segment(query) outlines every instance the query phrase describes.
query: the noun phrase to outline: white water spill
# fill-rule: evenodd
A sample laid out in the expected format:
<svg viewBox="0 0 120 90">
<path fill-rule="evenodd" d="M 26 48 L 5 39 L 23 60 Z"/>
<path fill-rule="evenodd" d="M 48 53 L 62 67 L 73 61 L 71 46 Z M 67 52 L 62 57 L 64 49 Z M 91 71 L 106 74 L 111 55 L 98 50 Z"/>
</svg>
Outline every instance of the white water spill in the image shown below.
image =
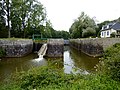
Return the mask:
<svg viewBox="0 0 120 90">
<path fill-rule="evenodd" d="M 39 58 L 33 59 L 33 61 L 38 62 L 42 61 L 43 59 L 43 57 L 41 57 Z"/>
<path fill-rule="evenodd" d="M 33 65 L 38 66 L 47 65 L 47 62 L 45 58 L 44 59 L 42 55 L 41 57 L 33 59 L 32 60 Z"/>
<path fill-rule="evenodd" d="M 38 50 L 38 54 L 39 58 L 44 56 L 46 54 L 47 48 L 47 44 L 43 44 L 39 51 Z"/>
<path fill-rule="evenodd" d="M 38 62 L 42 61 L 43 60 L 44 60 L 43 56 L 46 54 L 47 48 L 47 44 L 43 44 L 39 51 L 38 50 L 38 54 L 39 58 L 33 59 L 33 61 Z"/>
</svg>

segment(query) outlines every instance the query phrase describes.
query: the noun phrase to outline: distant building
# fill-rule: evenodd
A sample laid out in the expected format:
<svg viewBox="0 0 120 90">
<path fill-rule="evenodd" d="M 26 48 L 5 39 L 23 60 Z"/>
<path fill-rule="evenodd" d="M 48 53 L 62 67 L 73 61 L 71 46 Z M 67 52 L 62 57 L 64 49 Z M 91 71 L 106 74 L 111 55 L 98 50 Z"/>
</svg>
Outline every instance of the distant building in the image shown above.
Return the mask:
<svg viewBox="0 0 120 90">
<path fill-rule="evenodd" d="M 103 38 L 111 37 L 111 34 L 114 33 L 115 33 L 115 37 L 120 37 L 120 23 L 118 22 L 113 22 L 115 23 L 110 23 L 106 25 L 103 26 L 101 30 L 101 36 L 100 34 L 101 38 Z"/>
</svg>

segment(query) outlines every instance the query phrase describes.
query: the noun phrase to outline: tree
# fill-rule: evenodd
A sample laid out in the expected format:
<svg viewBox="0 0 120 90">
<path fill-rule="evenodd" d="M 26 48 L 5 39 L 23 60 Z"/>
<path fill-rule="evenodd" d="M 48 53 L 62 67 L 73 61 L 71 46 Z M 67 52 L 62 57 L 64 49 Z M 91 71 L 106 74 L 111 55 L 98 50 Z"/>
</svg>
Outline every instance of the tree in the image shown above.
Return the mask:
<svg viewBox="0 0 120 90">
<path fill-rule="evenodd" d="M 4 16 L 6 15 L 4 3 L 3 1 L 0 1 L 0 38 L 6 38 L 8 34 L 7 34 L 6 21 L 5 17 Z"/>
<path fill-rule="evenodd" d="M 0 19 L 0 24 L 4 26 L 0 26 L 5 29 L 4 30 L 8 29 L 6 30 L 8 30 L 8 36 L 10 39 L 10 0 L 1 0 L 0 3 L 0 7 L 1 5 L 0 10 L 0 16 L 1 14 Z M 7 29 L 6 27 L 6 21 L 7 22 Z M 5 17 L 6 15 L 6 19 Z"/>
<path fill-rule="evenodd" d="M 4 25 L 5 27 L 5 16 L 4 18 L 5 15 L 4 6 L 2 1 L 0 1 L 0 25 Z"/>
<path fill-rule="evenodd" d="M 85 29 L 87 30 L 83 30 L 82 36 L 86 38 L 87 37 L 95 37 L 96 32 L 95 29 L 89 27 L 87 28 Z"/>
<path fill-rule="evenodd" d="M 84 37 L 85 32 L 88 32 L 89 30 L 88 29 L 90 29 L 90 31 L 92 30 L 92 31 L 95 30 L 96 27 L 96 25 L 93 19 L 90 18 L 89 16 L 87 16 L 83 11 L 80 16 L 75 20 L 74 23 L 71 25 L 71 27 L 70 27 L 69 32 L 70 32 L 71 38 L 81 38 Z M 90 27 L 88 28 L 88 27 Z M 93 29 L 93 30 L 92 29 Z M 84 33 L 84 34 L 83 34 Z M 90 35 L 91 35 L 91 34 Z"/>
<path fill-rule="evenodd" d="M 15 37 L 28 37 L 29 34 L 33 34 L 35 30 L 39 31 L 40 34 L 40 26 L 43 26 L 44 22 L 46 19 L 46 12 L 41 3 L 35 0 L 21 0 L 15 1 L 17 0 L 12 0 L 11 9 L 11 20 L 12 32 Z M 31 29 L 33 33 L 28 33 L 31 32 Z"/>
<path fill-rule="evenodd" d="M 10 29 L 10 0 L 4 0 L 6 3 L 6 10 L 7 14 L 6 12 L 8 26 L 8 38 L 12 37 L 11 36 Z"/>
<path fill-rule="evenodd" d="M 52 29 L 53 31 L 52 25 L 49 19 L 46 23 L 45 29 L 44 32 L 44 37 L 48 38 L 52 38 Z"/>
</svg>

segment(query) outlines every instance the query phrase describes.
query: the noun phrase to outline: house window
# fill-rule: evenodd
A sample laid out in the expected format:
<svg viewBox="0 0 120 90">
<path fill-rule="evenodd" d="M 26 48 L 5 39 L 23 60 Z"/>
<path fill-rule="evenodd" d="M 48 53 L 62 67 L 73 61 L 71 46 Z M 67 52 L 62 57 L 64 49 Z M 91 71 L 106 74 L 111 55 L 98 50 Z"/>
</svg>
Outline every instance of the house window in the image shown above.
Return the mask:
<svg viewBox="0 0 120 90">
<path fill-rule="evenodd" d="M 109 25 L 109 29 L 111 26 L 113 25 Z"/>
<path fill-rule="evenodd" d="M 107 29 L 107 26 L 104 26 L 104 29 Z"/>
<path fill-rule="evenodd" d="M 107 37 L 109 35 L 109 31 L 107 31 Z"/>
<path fill-rule="evenodd" d="M 102 31 L 102 35 L 103 37 L 103 33 Z"/>
</svg>

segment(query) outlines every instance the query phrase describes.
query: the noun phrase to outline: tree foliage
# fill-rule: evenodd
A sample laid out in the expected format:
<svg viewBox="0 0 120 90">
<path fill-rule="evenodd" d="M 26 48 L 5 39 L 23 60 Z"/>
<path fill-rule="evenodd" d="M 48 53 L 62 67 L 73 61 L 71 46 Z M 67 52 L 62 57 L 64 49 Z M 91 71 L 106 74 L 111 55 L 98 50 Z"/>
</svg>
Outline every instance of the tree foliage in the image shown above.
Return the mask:
<svg viewBox="0 0 120 90">
<path fill-rule="evenodd" d="M 31 38 L 33 34 L 38 34 L 42 35 L 42 38 L 65 38 L 65 39 L 69 38 L 69 33 L 65 31 L 58 31 L 54 30 L 50 21 L 51 20 L 47 20 L 46 15 L 46 11 L 42 4 L 36 0 L 2 0 L 0 3 L 1 8 L 0 9 L 0 29 L 1 27 L 0 33 L 0 37 L 4 38 L 8 36 L 8 37 L 27 38 Z M 5 18 L 6 17 L 8 18 Z"/>
<path fill-rule="evenodd" d="M 46 17 L 46 11 L 41 3 L 36 0 L 0 0 L 0 25 L 1 29 L 0 32 L 2 32 L 3 33 L 3 31 L 8 32 L 8 37 L 28 37 L 33 35 L 31 34 L 33 34 L 35 30 L 39 31 L 39 34 L 41 30 L 39 29 L 43 29 L 43 24 L 45 23 Z M 0 35 L 2 37 L 6 37 L 1 35 Z M 6 36 L 6 33 L 3 34 L 5 34 Z"/>
<path fill-rule="evenodd" d="M 61 38 L 66 39 L 70 38 L 70 36 L 69 32 L 62 30 L 54 30 L 54 29 L 51 22 L 50 21 L 49 19 L 46 23 L 46 27 L 44 29 L 42 33 L 44 34 L 42 35 L 44 39 L 45 38 Z"/>
<path fill-rule="evenodd" d="M 5 30 L 6 29 L 8 33 L 9 34 L 5 36 L 8 36 L 10 39 L 10 4 L 11 4 L 10 0 L 0 0 L 0 7 L 1 5 L 0 10 L 1 8 L 0 12 L 0 16 L 2 19 L 1 20 L 3 24 L 3 29 Z M 4 35 L 1 36 L 4 37 Z M 5 32 L 4 34 L 6 34 Z M 6 23 L 7 23 L 7 24 L 6 25 Z M 7 27 L 6 28 L 6 26 L 7 26 Z"/>
<path fill-rule="evenodd" d="M 35 33 L 34 32 L 34 30 L 38 30 L 40 32 L 39 30 L 41 29 L 40 26 L 42 26 L 46 18 L 46 14 L 45 9 L 44 9 L 42 4 L 39 2 L 35 0 L 21 0 L 15 1 L 17 0 L 12 0 L 11 9 L 11 21 L 12 31 L 13 35 L 15 35 L 14 37 L 26 37 L 30 36 L 28 35 L 31 34 Z M 33 32 L 33 33 L 28 33 L 30 32 Z M 18 34 L 13 34 L 16 33 Z M 20 33 L 20 36 L 19 35 Z M 22 33 L 22 36 L 21 35 Z"/>
<path fill-rule="evenodd" d="M 92 36 L 96 33 L 92 31 L 95 31 L 96 25 L 93 19 L 92 19 L 87 15 L 83 12 L 81 14 L 74 22 L 71 26 L 69 30 L 70 33 L 72 38 L 76 38 L 89 37 L 89 34 L 90 36 L 93 35 Z M 88 33 L 92 33 L 90 34 Z M 89 29 L 91 30 L 88 30 Z"/>
<path fill-rule="evenodd" d="M 86 30 L 83 30 L 82 37 L 94 37 L 96 33 L 95 29 L 88 27 L 87 26 Z"/>
<path fill-rule="evenodd" d="M 0 0 L 0 38 L 3 37 L 3 38 L 7 37 L 8 34 L 7 33 L 6 20 L 5 16 L 6 14 L 5 7 L 4 3 L 5 1 Z"/>
</svg>

